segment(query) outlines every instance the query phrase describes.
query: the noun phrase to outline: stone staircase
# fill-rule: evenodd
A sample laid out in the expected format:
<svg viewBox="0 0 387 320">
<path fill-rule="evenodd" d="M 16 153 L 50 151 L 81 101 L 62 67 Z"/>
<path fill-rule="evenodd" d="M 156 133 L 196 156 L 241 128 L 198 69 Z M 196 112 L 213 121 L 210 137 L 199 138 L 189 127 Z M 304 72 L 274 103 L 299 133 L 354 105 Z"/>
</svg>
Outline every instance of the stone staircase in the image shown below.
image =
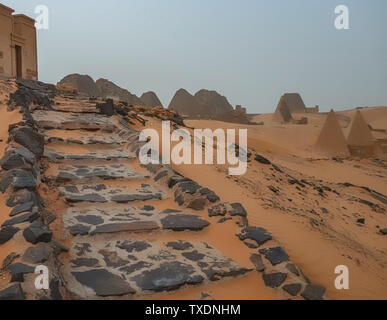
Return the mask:
<svg viewBox="0 0 387 320">
<path fill-rule="evenodd" d="M 48 161 L 49 167 L 55 166 L 54 172 L 44 178 L 59 191 L 61 197 L 65 200 L 67 207 L 63 215 L 64 238 L 71 244 L 67 259 L 60 271 L 63 277 L 66 288 L 73 298 L 88 299 L 116 297 L 139 297 L 158 292 L 175 290 L 183 286 L 196 285 L 229 277 L 240 276 L 250 271 L 224 256 L 221 252 L 205 243 L 183 241 L 179 236 L 182 231 L 200 232 L 211 224 L 190 209 L 182 209 L 174 203 L 172 190 L 151 178 L 152 173 L 142 168 L 137 159 L 136 152 L 130 151 L 132 146 L 127 144 L 137 133 L 126 126 L 116 116 L 110 117 L 98 114 L 96 108 L 89 104 L 68 105 L 62 104 L 53 111 L 34 111 L 32 116 L 45 138 L 46 143 L 44 156 Z M 169 242 L 160 241 L 157 236 L 167 232 L 173 232 L 175 241 Z M 156 207 L 158 203 L 173 203 L 171 208 L 161 210 Z"/>
</svg>

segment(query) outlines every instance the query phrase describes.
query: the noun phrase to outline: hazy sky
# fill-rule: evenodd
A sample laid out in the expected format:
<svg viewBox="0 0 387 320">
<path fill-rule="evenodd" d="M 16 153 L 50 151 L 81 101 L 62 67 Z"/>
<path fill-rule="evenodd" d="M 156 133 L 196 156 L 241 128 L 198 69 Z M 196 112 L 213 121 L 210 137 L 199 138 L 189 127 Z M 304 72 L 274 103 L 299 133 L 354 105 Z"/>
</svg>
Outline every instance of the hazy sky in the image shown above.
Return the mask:
<svg viewBox="0 0 387 320">
<path fill-rule="evenodd" d="M 44 4 L 50 9 L 50 29 L 38 32 L 40 80 L 55 83 L 69 73 L 90 74 L 95 80 L 101 77 L 109 79 L 139 96 L 145 91 L 154 90 L 166 107 L 177 90 L 183 87 L 193 94 L 203 88 L 216 90 L 227 97 L 232 105 L 241 104 L 247 107 L 250 113 L 272 112 L 284 92 L 299 92 L 308 106 L 319 104 L 323 110 L 362 106 L 387 105 L 387 0 L 145 0 L 111 0 L 107 1 L 89 0 L 0 0 L 4 4 L 33 17 L 35 5 Z M 349 6 L 350 30 L 335 30 L 335 7 L 342 4 Z"/>
</svg>

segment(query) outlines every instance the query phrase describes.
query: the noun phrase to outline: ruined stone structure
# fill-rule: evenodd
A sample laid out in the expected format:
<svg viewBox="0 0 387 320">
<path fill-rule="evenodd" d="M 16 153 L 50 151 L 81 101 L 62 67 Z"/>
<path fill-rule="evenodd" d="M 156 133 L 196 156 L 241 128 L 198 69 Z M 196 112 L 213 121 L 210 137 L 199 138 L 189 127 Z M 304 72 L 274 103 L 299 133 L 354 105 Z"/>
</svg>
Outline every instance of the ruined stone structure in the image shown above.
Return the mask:
<svg viewBox="0 0 387 320">
<path fill-rule="evenodd" d="M 14 10 L 1 4 L 0 5 L 0 77 L 13 77 L 38 80 L 37 46 L 36 37 L 35 20 L 22 14 L 13 14 Z"/>
</svg>

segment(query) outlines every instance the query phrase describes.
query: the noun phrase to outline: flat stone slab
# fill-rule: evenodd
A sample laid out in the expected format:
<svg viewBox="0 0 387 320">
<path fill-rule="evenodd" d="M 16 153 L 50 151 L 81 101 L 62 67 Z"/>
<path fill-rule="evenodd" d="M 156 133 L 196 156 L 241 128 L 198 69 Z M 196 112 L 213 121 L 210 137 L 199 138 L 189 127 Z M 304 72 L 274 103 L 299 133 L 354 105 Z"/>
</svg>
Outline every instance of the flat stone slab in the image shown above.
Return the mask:
<svg viewBox="0 0 387 320">
<path fill-rule="evenodd" d="M 165 194 L 161 191 L 151 186 L 145 186 L 140 189 L 132 190 L 125 186 L 117 187 L 108 187 L 102 184 L 98 185 L 90 185 L 68 186 L 60 187 L 59 190 L 68 202 L 73 203 L 87 202 L 96 203 L 116 202 L 117 203 L 127 203 L 137 201 L 157 200 L 161 200 L 165 198 Z"/>
<path fill-rule="evenodd" d="M 106 297 L 131 294 L 144 295 L 153 292 L 159 292 L 176 290 L 185 285 L 193 285 L 200 284 L 206 281 L 216 281 L 226 277 L 239 276 L 250 271 L 224 256 L 218 251 L 205 243 L 191 242 L 181 242 L 167 243 L 155 241 L 130 240 L 122 241 L 96 241 L 84 242 L 80 241 L 74 243 L 70 253 L 71 262 L 63 267 L 63 273 L 69 290 L 83 299 L 92 299 L 98 297 Z"/>
<path fill-rule="evenodd" d="M 100 113 L 95 104 L 89 103 L 91 104 L 83 103 L 77 105 L 66 103 L 62 103 L 60 104 L 56 104 L 52 105 L 53 110 L 58 112 L 79 113 Z"/>
<path fill-rule="evenodd" d="M 122 164 L 114 164 L 112 165 L 89 166 L 75 165 L 74 166 L 68 165 L 64 166 L 60 166 L 58 172 L 56 176 L 56 180 L 58 181 L 73 182 L 71 181 L 81 182 L 99 179 L 107 180 L 112 179 L 138 180 L 146 178 L 144 175 L 134 170 L 130 165 Z"/>
<path fill-rule="evenodd" d="M 183 214 L 171 213 L 167 210 L 162 212 L 158 211 L 153 208 L 122 205 L 116 205 L 103 208 L 101 205 L 82 209 L 78 208 L 69 208 L 63 218 L 64 225 L 72 236 L 80 236 L 124 232 L 143 232 L 154 231 L 163 229 L 170 230 L 178 229 L 178 231 L 182 230 L 201 231 L 210 224 L 198 216 L 187 214 Z M 172 226 L 164 222 L 169 219 L 173 222 Z"/>
<path fill-rule="evenodd" d="M 82 145 L 92 145 L 96 144 L 109 145 L 121 145 L 127 142 L 127 139 L 115 133 L 107 134 L 99 133 L 101 132 L 82 131 L 78 134 L 80 135 L 75 138 L 68 138 L 61 136 L 56 132 L 50 130 L 46 130 L 44 134 L 46 143 L 56 143 L 61 142 L 66 143 L 70 143 Z"/>
<path fill-rule="evenodd" d="M 121 149 L 103 150 L 95 151 L 86 153 L 78 154 L 70 154 L 61 152 L 54 149 L 50 147 L 46 147 L 44 152 L 44 156 L 52 161 L 71 160 L 130 160 L 135 158 L 135 155 L 127 151 Z"/>
<path fill-rule="evenodd" d="M 81 114 L 39 110 L 32 113 L 32 117 L 36 122 L 39 127 L 46 129 L 78 130 L 80 129 L 89 130 L 102 130 L 110 132 L 114 132 L 117 128 L 113 122 L 110 118 L 105 116 L 94 114 Z"/>
</svg>

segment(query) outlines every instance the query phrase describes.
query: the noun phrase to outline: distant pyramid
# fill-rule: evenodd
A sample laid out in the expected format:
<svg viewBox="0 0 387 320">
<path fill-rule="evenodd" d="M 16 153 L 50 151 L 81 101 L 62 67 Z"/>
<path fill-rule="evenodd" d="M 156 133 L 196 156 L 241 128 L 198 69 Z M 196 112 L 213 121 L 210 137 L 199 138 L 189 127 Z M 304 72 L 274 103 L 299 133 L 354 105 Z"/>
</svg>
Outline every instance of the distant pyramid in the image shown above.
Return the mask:
<svg viewBox="0 0 387 320">
<path fill-rule="evenodd" d="M 350 155 L 348 147 L 342 130 L 336 117 L 335 111 L 331 110 L 321 132 L 316 144 L 316 149 L 325 153 L 331 156 L 345 156 L 345 157 Z"/>
<path fill-rule="evenodd" d="M 364 118 L 361 112 L 358 110 L 356 114 L 352 123 L 351 129 L 347 139 L 347 142 L 349 146 L 370 146 L 374 145 L 374 140 L 371 131 Z"/>
<path fill-rule="evenodd" d="M 66 86 L 75 89 L 77 89 L 79 93 L 87 94 L 88 96 L 93 97 L 99 97 L 100 93 L 99 90 L 94 81 L 90 76 L 86 75 L 74 74 L 70 74 L 62 79 L 62 80 L 58 82 L 58 85 Z"/>
<path fill-rule="evenodd" d="M 197 99 L 184 89 L 179 89 L 176 93 L 171 102 L 168 109 L 179 113 L 182 115 L 192 118 L 200 118 L 205 112 L 205 106 L 198 101 Z"/>
<path fill-rule="evenodd" d="M 282 96 L 277 107 L 275 114 L 275 119 L 280 122 L 284 124 L 289 122 L 293 119 L 285 98 L 286 97 Z"/>
<path fill-rule="evenodd" d="M 306 110 L 306 106 L 300 94 L 296 93 L 287 93 L 282 96 L 282 97 L 286 103 L 291 114 L 295 112 L 304 113 Z"/>
<path fill-rule="evenodd" d="M 145 93 L 140 97 L 141 101 L 146 105 L 144 106 L 153 107 L 164 107 L 155 93 L 151 91 L 150 91 Z"/>
</svg>

